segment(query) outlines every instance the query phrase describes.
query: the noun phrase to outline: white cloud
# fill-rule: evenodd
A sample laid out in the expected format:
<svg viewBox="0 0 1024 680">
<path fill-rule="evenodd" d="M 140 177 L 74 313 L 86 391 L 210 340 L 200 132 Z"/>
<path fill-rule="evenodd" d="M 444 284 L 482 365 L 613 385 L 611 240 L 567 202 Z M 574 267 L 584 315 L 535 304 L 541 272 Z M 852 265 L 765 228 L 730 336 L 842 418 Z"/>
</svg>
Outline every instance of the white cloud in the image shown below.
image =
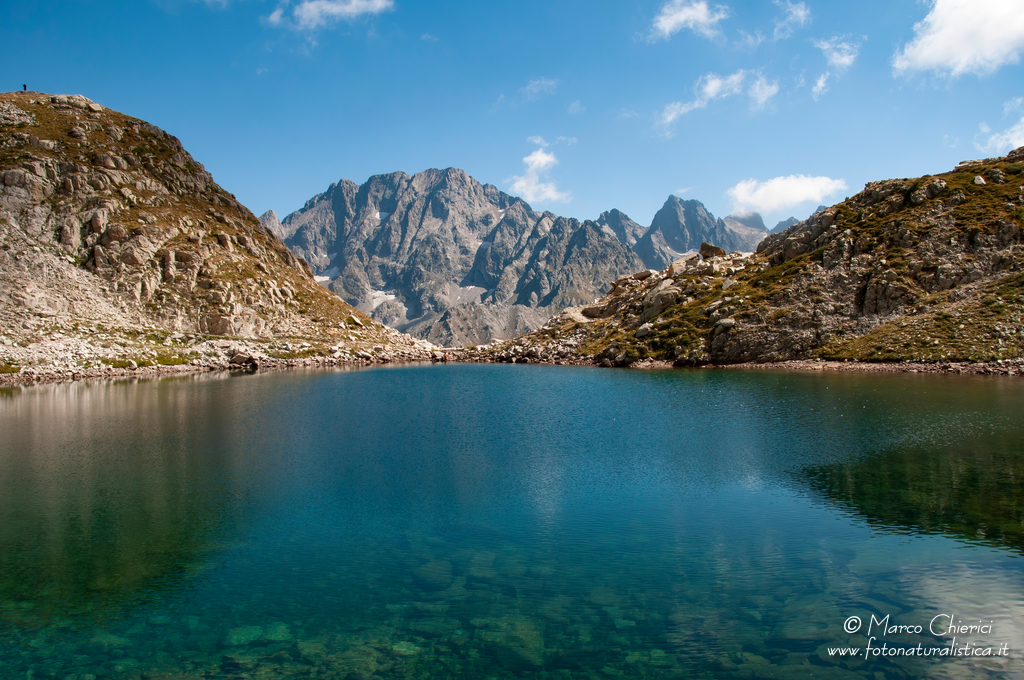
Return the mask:
<svg viewBox="0 0 1024 680">
<path fill-rule="evenodd" d="M 677 196 L 682 196 L 688 194 L 693 190 L 692 186 L 677 189 L 672 193 Z"/>
<path fill-rule="evenodd" d="M 752 101 L 752 108 L 759 110 L 765 107 L 768 100 L 777 94 L 780 88 L 777 82 L 769 83 L 763 76 L 759 76 L 757 80 L 749 87 L 748 94 Z"/>
<path fill-rule="evenodd" d="M 649 40 L 666 39 L 682 29 L 687 28 L 706 38 L 712 38 L 720 33 L 716 24 L 729 16 L 729 11 L 727 7 L 718 5 L 713 10 L 705 0 L 673 0 L 663 5 L 653 24 Z"/>
<path fill-rule="evenodd" d="M 269 24 L 275 26 L 287 26 L 303 30 L 313 30 L 323 27 L 336 20 L 351 20 L 363 15 L 377 14 L 394 9 L 394 0 L 302 0 L 291 12 L 291 18 L 286 18 L 288 2 L 285 2 L 274 10 L 266 19 Z"/>
<path fill-rule="evenodd" d="M 439 39 L 431 34 L 425 33 L 420 36 L 421 40 L 425 41 L 434 42 L 438 42 Z"/>
<path fill-rule="evenodd" d="M 1004 117 L 1015 111 L 1021 109 L 1024 105 L 1024 97 L 1019 97 L 1009 100 L 1004 103 Z"/>
<path fill-rule="evenodd" d="M 850 42 L 843 41 L 841 37 L 836 36 L 827 40 L 815 40 L 814 45 L 823 52 L 829 66 L 839 71 L 844 70 L 852 65 L 859 53 L 860 45 Z"/>
<path fill-rule="evenodd" d="M 668 126 L 682 116 L 694 110 L 705 108 L 710 102 L 730 96 L 743 93 L 747 75 L 754 75 L 748 71 L 741 70 L 724 77 L 711 72 L 699 78 L 694 88 L 695 100 L 688 102 L 675 102 L 667 104 L 659 116 L 658 123 L 663 126 Z M 769 82 L 761 75 L 757 73 L 757 79 L 747 88 L 747 93 L 751 100 L 751 109 L 758 110 L 763 109 L 769 99 L 776 95 L 780 89 L 777 82 Z"/>
<path fill-rule="evenodd" d="M 943 136 L 943 144 L 950 148 L 955 148 L 960 140 L 956 137 L 951 138 L 948 134 Z"/>
<path fill-rule="evenodd" d="M 529 81 L 527 85 L 519 89 L 526 100 L 534 100 L 546 94 L 550 94 L 555 92 L 560 81 L 556 79 L 548 79 L 544 77 Z"/>
<path fill-rule="evenodd" d="M 793 3 L 788 0 L 774 0 L 774 4 L 783 9 L 785 14 L 782 18 L 776 20 L 773 36 L 774 41 L 789 38 L 797 28 L 802 27 L 810 21 L 810 10 L 803 2 Z"/>
<path fill-rule="evenodd" d="M 535 135 L 527 138 L 527 141 L 543 148 L 550 146 L 552 145 L 541 136 Z M 575 137 L 558 136 L 553 144 L 564 144 L 568 146 L 578 143 L 578 139 Z"/>
<path fill-rule="evenodd" d="M 575 115 L 586 111 L 586 107 L 582 105 L 580 101 L 576 100 L 577 101 L 572 102 L 568 108 L 567 112 L 572 115 Z"/>
<path fill-rule="evenodd" d="M 974 142 L 974 146 L 981 151 L 991 153 L 1000 153 L 1024 146 L 1024 117 L 1022 117 L 1018 123 L 1010 128 L 1003 132 L 990 135 L 983 143 Z M 982 134 L 987 134 L 991 132 L 990 127 L 982 123 L 981 128 Z"/>
<path fill-rule="evenodd" d="M 521 196 L 529 203 L 540 201 L 559 202 L 567 202 L 572 199 L 569 193 L 559 191 L 553 182 L 544 182 L 541 178 L 552 167 L 558 163 L 557 159 L 554 154 L 546 152 L 543 148 L 539 148 L 522 159 L 526 168 L 523 176 L 514 176 L 509 180 L 511 192 Z"/>
<path fill-rule="evenodd" d="M 256 69 L 256 75 L 259 76 L 263 75 L 264 73 L 269 72 L 267 68 L 261 66 Z"/>
<path fill-rule="evenodd" d="M 765 38 L 758 30 L 753 35 L 746 32 L 747 31 L 740 30 L 741 39 L 738 43 L 740 47 L 751 50 L 755 49 L 763 42 Z"/>
<path fill-rule="evenodd" d="M 822 203 L 827 197 L 847 188 L 845 181 L 824 177 L 812 177 L 801 175 L 782 176 L 762 182 L 752 179 L 741 182 L 729 189 L 728 193 L 734 202 L 734 211 L 770 213 L 789 209 L 806 202 Z"/>
<path fill-rule="evenodd" d="M 826 71 L 826 72 L 820 75 L 812 89 L 812 94 L 815 101 L 816 101 L 829 90 L 827 83 L 830 73 Z"/>
<path fill-rule="evenodd" d="M 735 94 L 741 93 L 746 75 L 745 70 L 740 70 L 733 74 L 723 77 L 713 73 L 709 73 L 699 79 L 695 86 L 696 99 L 686 103 L 676 102 L 668 104 L 663 111 L 660 118 L 661 124 L 666 125 L 670 124 L 683 115 L 693 110 L 705 108 L 711 101 L 719 99 Z"/>
<path fill-rule="evenodd" d="M 1005 65 L 1018 63 L 1024 44 L 1024 7 L 1019 0 L 931 0 L 931 8 L 927 16 L 914 26 L 915 38 L 893 56 L 894 71 L 898 74 L 916 70 L 934 70 L 955 77 L 968 73 L 983 75 L 991 73 Z"/>
</svg>

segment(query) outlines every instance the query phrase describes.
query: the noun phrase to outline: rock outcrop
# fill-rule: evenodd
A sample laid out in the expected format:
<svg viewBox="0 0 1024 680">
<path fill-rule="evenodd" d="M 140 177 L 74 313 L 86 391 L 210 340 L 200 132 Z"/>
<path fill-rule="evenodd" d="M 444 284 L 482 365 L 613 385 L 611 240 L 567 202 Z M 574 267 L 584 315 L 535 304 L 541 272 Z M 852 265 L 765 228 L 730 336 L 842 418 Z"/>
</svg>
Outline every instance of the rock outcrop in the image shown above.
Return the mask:
<svg viewBox="0 0 1024 680">
<path fill-rule="evenodd" d="M 618 278 L 607 295 L 595 304 L 567 310 L 539 330 L 493 351 L 498 358 L 521 355 L 554 360 L 585 360 L 619 366 L 648 358 L 687 364 L 761 362 L 816 358 L 859 361 L 1000 362 L 1024 358 L 1024 147 L 1004 157 L 967 162 L 942 175 L 868 183 L 861 193 L 763 240 L 755 253 L 736 252 L 678 259 L 660 270 Z"/>
<path fill-rule="evenodd" d="M 150 343 L 145 336 L 174 334 L 200 345 L 209 335 L 268 340 L 280 337 L 316 338 L 329 344 L 358 335 L 371 345 L 393 342 L 383 329 L 316 284 L 308 264 L 296 256 L 229 193 L 222 189 L 175 137 L 150 124 L 106 108 L 84 97 L 21 92 L 0 96 L 0 374 L 32 362 L 57 362 L 71 371 L 87 360 L 96 364 L 117 360 L 106 352 L 75 349 L 76 357 L 26 350 L 47 340 L 107 336 L 98 342 L 118 346 L 130 341 L 136 350 Z M 161 358 L 183 364 L 191 360 L 179 352 L 162 352 Z"/>
<path fill-rule="evenodd" d="M 282 220 L 288 246 L 311 264 L 318 279 L 344 300 L 383 323 L 442 345 L 479 345 L 496 338 L 509 338 L 536 327 L 561 309 L 593 300 L 607 289 L 607 281 L 643 265 L 627 244 L 639 226 L 617 211 L 603 215 L 600 222 L 583 222 L 533 210 L 526 202 L 478 182 L 460 170 L 451 168 L 408 175 L 400 172 L 375 176 L 360 186 L 343 179 Z"/>
</svg>

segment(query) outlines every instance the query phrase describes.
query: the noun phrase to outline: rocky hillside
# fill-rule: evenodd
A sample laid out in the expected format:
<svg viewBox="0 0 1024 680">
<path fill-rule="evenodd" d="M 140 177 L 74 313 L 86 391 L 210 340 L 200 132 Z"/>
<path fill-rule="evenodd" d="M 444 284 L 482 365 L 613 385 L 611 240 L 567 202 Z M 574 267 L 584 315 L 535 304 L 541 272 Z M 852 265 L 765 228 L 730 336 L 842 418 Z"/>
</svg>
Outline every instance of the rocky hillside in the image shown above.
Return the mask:
<svg viewBox="0 0 1024 680">
<path fill-rule="evenodd" d="M 963 163 L 952 171 L 933 176 L 870 182 L 861 193 L 765 239 L 754 253 L 713 254 L 677 260 L 657 273 L 645 272 L 619 278 L 599 303 L 568 310 L 538 331 L 496 350 L 498 358 L 585 359 L 620 366 L 648 357 L 685 364 L 760 362 L 815 358 L 832 360 L 952 362 L 1017 361 L 1024 357 L 1024 249 L 1020 232 L 1024 223 L 1024 147 L 1003 157 Z"/>
<path fill-rule="evenodd" d="M 186 364 L 209 359 L 195 348 L 215 337 L 249 338 L 252 342 L 276 342 L 268 351 L 281 359 L 296 354 L 282 338 L 301 338 L 340 350 L 413 342 L 390 334 L 317 285 L 307 264 L 295 256 L 193 158 L 175 137 L 148 123 L 111 110 L 80 96 L 58 96 L 22 92 L 0 94 L 0 373 L 10 373 L 28 367 L 73 372 L 124 364 Z"/>
<path fill-rule="evenodd" d="M 527 203 L 474 180 L 463 171 L 449 168 L 408 175 L 400 172 L 375 176 L 360 186 L 343 179 L 284 219 L 281 226 L 289 248 L 310 262 L 319 279 L 343 299 L 387 325 L 443 345 L 483 344 L 494 338 L 510 338 L 537 327 L 561 309 L 596 299 L 618 275 L 643 267 L 641 261 L 617 235 L 617 229 L 627 241 L 636 234 L 637 226 L 620 213 L 607 213 L 601 222 L 584 222 L 533 211 Z"/>
</svg>

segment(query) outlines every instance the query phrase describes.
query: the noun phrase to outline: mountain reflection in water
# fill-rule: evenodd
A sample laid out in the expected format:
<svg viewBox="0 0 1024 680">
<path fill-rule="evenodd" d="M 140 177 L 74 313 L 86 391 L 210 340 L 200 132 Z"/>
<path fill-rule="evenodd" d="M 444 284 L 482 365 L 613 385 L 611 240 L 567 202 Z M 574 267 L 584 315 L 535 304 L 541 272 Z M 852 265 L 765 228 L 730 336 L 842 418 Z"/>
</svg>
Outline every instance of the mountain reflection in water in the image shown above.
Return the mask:
<svg viewBox="0 0 1024 680">
<path fill-rule="evenodd" d="M 979 644 L 1015 644 L 1024 625 L 1024 574 L 1020 567 L 1024 381 L 948 376 L 809 374 L 778 372 L 601 370 L 551 367 L 452 365 L 341 372 L 315 371 L 33 387 L 0 395 L 0 676 L 137 680 L 142 677 L 459 678 L 732 677 L 1006 677 L 1024 671 L 1021 650 L 1000 659 L 840 659 L 827 652 L 832 645 L 864 646 L 868 638 L 842 628 L 850 615 L 918 625 L 941 613 L 993 620 L 993 634 L 970 638 Z M 887 637 L 892 645 L 942 645 L 944 638 L 925 635 Z"/>
</svg>

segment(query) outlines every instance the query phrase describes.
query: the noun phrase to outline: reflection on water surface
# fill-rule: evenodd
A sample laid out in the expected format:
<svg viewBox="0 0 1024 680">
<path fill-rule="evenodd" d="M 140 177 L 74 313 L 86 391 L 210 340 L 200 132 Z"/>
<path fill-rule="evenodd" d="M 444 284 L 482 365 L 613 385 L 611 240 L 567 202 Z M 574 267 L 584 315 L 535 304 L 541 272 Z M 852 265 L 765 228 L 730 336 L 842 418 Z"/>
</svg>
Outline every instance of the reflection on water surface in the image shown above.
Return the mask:
<svg viewBox="0 0 1024 680">
<path fill-rule="evenodd" d="M 0 677 L 106 678 L 181 677 L 451 678 L 764 677 L 1003 677 L 1024 671 L 1018 640 L 1024 625 L 1024 580 L 1021 568 L 1024 386 L 1013 379 L 692 371 L 642 372 L 503 366 L 426 367 L 33 387 L 0 397 Z M 872 617 L 926 630 L 875 637 L 890 647 L 942 647 L 953 638 L 928 634 L 927 622 L 946 613 L 992 623 L 989 633 L 958 636 L 958 644 L 1009 649 L 996 657 L 838 656 L 837 647 L 863 649 Z M 865 624 L 850 634 L 843 625 L 853 615 Z"/>
</svg>

